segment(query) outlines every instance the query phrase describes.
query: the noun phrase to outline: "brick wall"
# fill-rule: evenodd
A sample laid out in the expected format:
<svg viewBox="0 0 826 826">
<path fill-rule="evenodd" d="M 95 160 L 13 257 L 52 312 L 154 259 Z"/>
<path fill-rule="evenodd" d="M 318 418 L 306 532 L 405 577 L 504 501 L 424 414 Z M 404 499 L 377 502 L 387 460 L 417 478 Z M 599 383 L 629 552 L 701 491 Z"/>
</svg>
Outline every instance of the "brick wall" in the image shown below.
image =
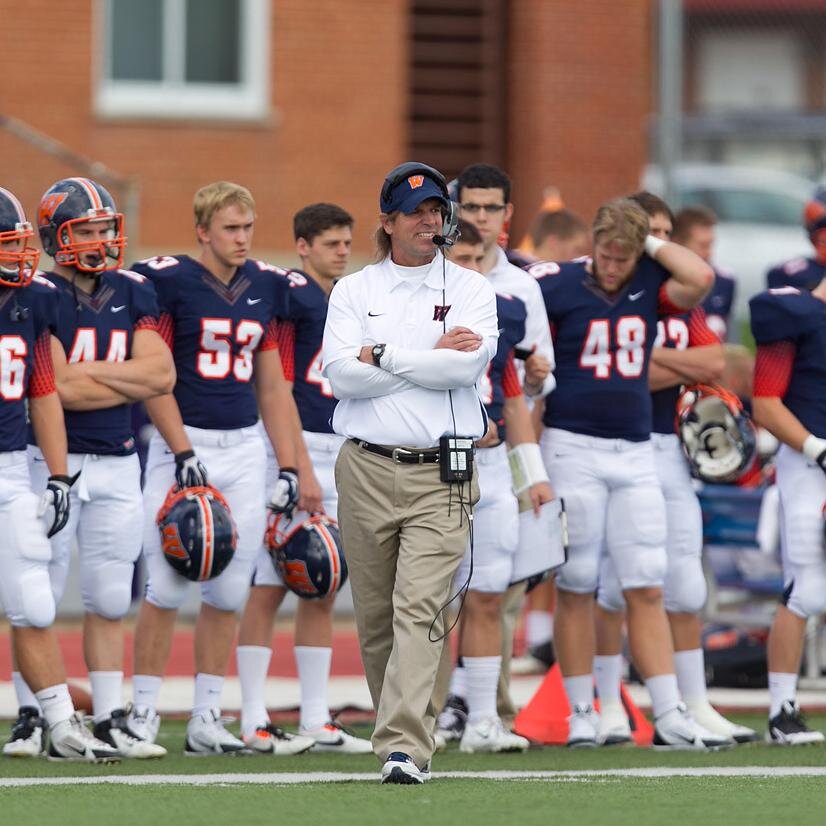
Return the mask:
<svg viewBox="0 0 826 826">
<path fill-rule="evenodd" d="M 0 0 L 0 47 L 5 75 L 0 114 L 11 115 L 64 142 L 75 152 L 106 164 L 120 174 L 135 178 L 140 186 L 140 249 L 147 253 L 193 247 L 191 199 L 195 190 L 207 181 L 226 178 L 249 186 L 257 200 L 259 220 L 256 232 L 256 250 L 291 250 L 291 217 L 296 210 L 314 200 L 334 200 L 356 215 L 356 250 L 365 256 L 370 253 L 380 185 L 386 171 L 403 159 L 406 143 L 406 4 L 405 0 L 274 0 L 272 8 L 271 120 L 264 125 L 182 121 L 100 120 L 92 110 L 93 54 L 97 49 L 90 0 L 30 0 L 26 3 Z M 50 159 L 0 129 L 0 184 L 17 192 L 32 218 L 41 193 L 56 178 L 81 172 L 77 167 Z"/>
</svg>

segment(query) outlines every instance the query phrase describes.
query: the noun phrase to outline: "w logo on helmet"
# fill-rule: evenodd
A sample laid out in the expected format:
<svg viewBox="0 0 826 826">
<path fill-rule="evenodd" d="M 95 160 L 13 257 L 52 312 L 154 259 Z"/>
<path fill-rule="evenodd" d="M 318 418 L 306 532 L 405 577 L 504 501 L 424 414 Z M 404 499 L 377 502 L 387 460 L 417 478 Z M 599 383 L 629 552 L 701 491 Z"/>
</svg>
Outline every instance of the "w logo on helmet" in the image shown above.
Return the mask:
<svg viewBox="0 0 826 826">
<path fill-rule="evenodd" d="M 420 188 L 423 185 L 425 176 L 423 175 L 411 175 L 407 180 L 410 187 L 413 190 Z"/>
</svg>

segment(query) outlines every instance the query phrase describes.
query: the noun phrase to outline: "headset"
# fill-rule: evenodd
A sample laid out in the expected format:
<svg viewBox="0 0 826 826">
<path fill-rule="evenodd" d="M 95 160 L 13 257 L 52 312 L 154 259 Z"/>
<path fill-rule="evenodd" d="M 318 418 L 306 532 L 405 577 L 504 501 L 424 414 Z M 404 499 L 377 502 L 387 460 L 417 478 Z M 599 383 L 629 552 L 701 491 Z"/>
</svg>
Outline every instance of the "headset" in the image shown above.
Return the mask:
<svg viewBox="0 0 826 826">
<path fill-rule="evenodd" d="M 433 242 L 437 247 L 452 246 L 458 238 L 458 209 L 456 203 L 452 200 L 445 177 L 436 169 L 428 165 L 416 162 L 407 162 L 396 167 L 390 171 L 384 181 L 380 195 L 380 208 L 386 213 L 391 203 L 391 195 L 396 186 L 415 174 L 424 175 L 438 186 L 448 204 L 447 208 L 444 214 L 441 232 L 433 237 Z"/>
</svg>

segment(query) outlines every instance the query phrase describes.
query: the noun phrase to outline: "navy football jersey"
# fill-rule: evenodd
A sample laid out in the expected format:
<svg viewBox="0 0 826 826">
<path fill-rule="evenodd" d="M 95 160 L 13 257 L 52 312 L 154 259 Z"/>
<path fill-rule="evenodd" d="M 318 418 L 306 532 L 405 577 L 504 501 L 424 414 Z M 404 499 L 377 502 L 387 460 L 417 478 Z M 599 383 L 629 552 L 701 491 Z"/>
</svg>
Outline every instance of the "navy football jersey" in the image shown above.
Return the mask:
<svg viewBox="0 0 826 826">
<path fill-rule="evenodd" d="M 556 390 L 547 398 L 543 421 L 546 426 L 598 437 L 643 441 L 650 438 L 652 419 L 651 395 L 648 386 L 648 365 L 663 301 L 660 290 L 671 275 L 650 257 L 643 255 L 628 283 L 616 294 L 606 295 L 587 271 L 588 258 L 566 263 L 540 262 L 527 269 L 540 283 L 554 338 Z"/>
<path fill-rule="evenodd" d="M 707 324 L 705 314 L 702 308 L 698 307 L 689 312 L 660 319 L 657 326 L 657 335 L 654 346 L 684 350 L 690 347 L 719 344 L 720 340 Z M 673 387 L 668 387 L 652 393 L 652 433 L 675 434 L 676 405 L 682 388 L 678 385 Z"/>
<path fill-rule="evenodd" d="M 101 361 L 120 362 L 130 358 L 135 329 L 157 329 L 159 311 L 154 288 L 150 280 L 139 274 L 125 270 L 109 270 L 101 273 L 97 289 L 90 295 L 72 286 L 71 282 L 51 272 L 45 275 L 57 289 L 57 337 L 61 342 L 69 364 L 85 361 Z M 129 403 L 112 407 L 88 411 L 69 411 L 64 412 L 69 452 L 104 455 L 128 455 L 136 450 Z"/>
<path fill-rule="evenodd" d="M 327 314 L 328 300 L 327 295 L 314 279 L 299 270 L 283 270 L 283 276 L 288 283 L 286 316 L 278 331 L 278 345 L 285 375 L 293 384 L 293 393 L 303 429 L 310 432 L 333 433 L 331 420 L 336 403 L 329 380 L 321 372 L 321 347 Z"/>
<path fill-rule="evenodd" d="M 260 261 L 247 260 L 226 286 L 197 261 L 185 255 L 152 258 L 134 264 L 132 269 L 150 277 L 155 286 L 161 314 L 159 328 L 173 354 L 177 375 L 174 393 L 184 423 L 197 428 L 224 430 L 254 425 L 259 418 L 253 385 L 254 359 L 257 350 L 276 349 L 277 318 L 285 317 L 288 283 L 279 274 L 282 270 Z"/>
<path fill-rule="evenodd" d="M 809 431 L 821 438 L 826 438 L 826 304 L 808 292 L 787 286 L 758 294 L 750 300 L 751 330 L 758 347 L 786 341 L 794 345 L 794 358 L 790 382 L 781 400 Z"/>
<path fill-rule="evenodd" d="M 714 282 L 711 290 L 701 305 L 706 314 L 708 325 L 717 336 L 724 341 L 727 337 L 729 321 L 735 296 L 735 281 L 732 276 L 713 266 L 715 277 Z"/>
<path fill-rule="evenodd" d="M 826 275 L 826 265 L 812 258 L 799 257 L 780 264 L 770 269 L 767 274 L 767 289 L 774 289 L 786 286 L 791 286 L 803 290 L 813 290 Z"/>
<path fill-rule="evenodd" d="M 28 286 L 21 288 L 0 288 L 0 453 L 25 450 L 28 438 L 26 399 L 55 392 L 54 374 L 51 357 L 51 332 L 56 329 L 56 289 L 42 274 L 37 274 Z"/>
<path fill-rule="evenodd" d="M 513 349 L 525 338 L 525 327 L 527 312 L 524 302 L 517 298 L 509 295 L 497 294 L 496 299 L 499 328 L 499 338 L 496 353 L 479 382 L 479 395 L 485 407 L 489 419 L 497 423 L 500 438 L 505 439 L 503 412 L 505 399 L 522 394 L 522 389 L 513 360 Z"/>
</svg>

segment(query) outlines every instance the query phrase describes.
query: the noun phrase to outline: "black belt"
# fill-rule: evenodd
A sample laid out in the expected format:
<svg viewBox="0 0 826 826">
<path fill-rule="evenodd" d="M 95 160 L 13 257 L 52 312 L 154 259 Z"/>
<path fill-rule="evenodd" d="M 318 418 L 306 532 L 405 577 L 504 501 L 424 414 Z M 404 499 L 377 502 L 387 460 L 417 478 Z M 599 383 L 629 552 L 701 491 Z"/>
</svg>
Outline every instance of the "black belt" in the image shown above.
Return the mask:
<svg viewBox="0 0 826 826">
<path fill-rule="evenodd" d="M 439 448 L 415 449 L 400 447 L 392 447 L 371 443 L 355 438 L 349 440 L 366 451 L 392 460 L 397 463 L 412 464 L 434 464 L 439 463 Z"/>
</svg>

